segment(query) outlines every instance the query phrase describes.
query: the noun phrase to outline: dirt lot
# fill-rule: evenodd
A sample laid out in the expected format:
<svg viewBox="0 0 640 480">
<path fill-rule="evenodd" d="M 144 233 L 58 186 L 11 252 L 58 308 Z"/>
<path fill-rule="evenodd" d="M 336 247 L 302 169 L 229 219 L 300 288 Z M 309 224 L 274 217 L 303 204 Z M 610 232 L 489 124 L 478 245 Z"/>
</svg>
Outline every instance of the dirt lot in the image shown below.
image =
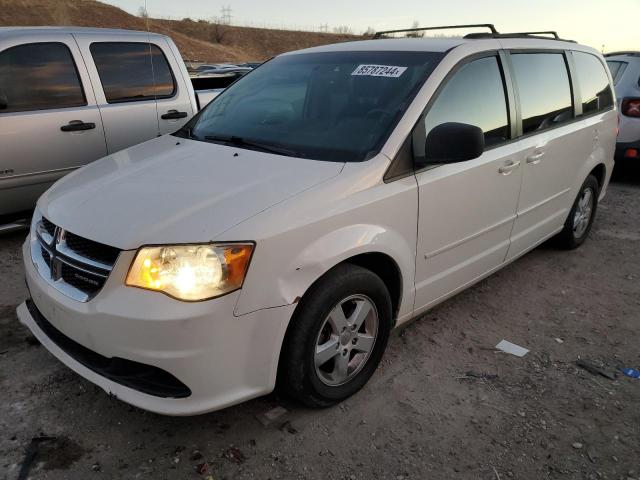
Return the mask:
<svg viewBox="0 0 640 480">
<path fill-rule="evenodd" d="M 0 238 L 0 478 L 17 479 L 26 452 L 36 453 L 31 470 L 31 478 L 72 479 L 104 478 L 255 479 L 544 479 L 640 479 L 640 381 L 619 375 L 613 380 L 579 369 L 574 362 L 581 357 L 613 371 L 620 366 L 640 367 L 640 178 L 612 183 L 588 242 L 576 251 L 566 252 L 545 245 L 393 335 L 381 367 L 362 391 L 339 407 L 315 412 L 273 395 L 219 412 L 192 418 L 172 418 L 146 413 L 114 399 L 67 369 L 31 339 L 15 318 L 14 309 L 27 295 L 22 279 L 19 249 L 24 233 Z M 490 348 L 504 338 L 532 350 L 522 358 L 494 352 Z M 280 405 L 289 411 L 266 427 L 256 417 Z M 33 437 L 56 437 L 35 444 L 29 449 Z"/>
</svg>

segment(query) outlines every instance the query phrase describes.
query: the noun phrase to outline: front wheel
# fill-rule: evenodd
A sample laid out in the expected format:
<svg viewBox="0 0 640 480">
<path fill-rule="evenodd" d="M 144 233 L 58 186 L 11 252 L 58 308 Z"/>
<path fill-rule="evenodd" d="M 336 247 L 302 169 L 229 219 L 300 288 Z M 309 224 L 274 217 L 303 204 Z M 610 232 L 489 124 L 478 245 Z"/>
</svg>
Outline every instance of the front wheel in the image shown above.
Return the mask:
<svg viewBox="0 0 640 480">
<path fill-rule="evenodd" d="M 345 264 L 337 267 L 322 278 L 307 292 L 301 301 L 286 337 L 280 368 L 279 384 L 293 397 L 310 407 L 327 407 L 344 400 L 362 388 L 374 372 L 380 361 L 386 346 L 391 327 L 392 311 L 390 295 L 383 281 L 371 271 L 355 265 Z"/>
<path fill-rule="evenodd" d="M 599 185 L 597 180 L 593 175 L 589 175 L 583 184 L 574 203 L 566 221 L 563 229 L 558 236 L 558 240 L 561 246 L 568 249 L 574 249 L 580 246 L 587 238 L 591 229 L 595 216 L 597 208 L 599 192 Z"/>
</svg>

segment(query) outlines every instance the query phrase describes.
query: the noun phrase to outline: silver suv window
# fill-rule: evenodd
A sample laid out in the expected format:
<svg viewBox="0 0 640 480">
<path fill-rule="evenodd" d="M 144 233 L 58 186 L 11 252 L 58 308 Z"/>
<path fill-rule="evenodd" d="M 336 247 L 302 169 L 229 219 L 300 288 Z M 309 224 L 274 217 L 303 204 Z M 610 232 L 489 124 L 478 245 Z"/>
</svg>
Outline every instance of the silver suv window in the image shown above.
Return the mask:
<svg viewBox="0 0 640 480">
<path fill-rule="evenodd" d="M 162 51 L 158 46 L 149 43 L 102 42 L 91 44 L 90 48 L 104 91 L 107 102 L 112 103 L 147 100 L 172 97 L 176 89 L 175 81 L 172 74 L 171 69 Z"/>
<path fill-rule="evenodd" d="M 66 108 L 87 105 L 82 86 L 71 52 L 65 44 L 56 42 L 26 44 L 12 47 L 0 53 L 0 113 Z"/>
</svg>

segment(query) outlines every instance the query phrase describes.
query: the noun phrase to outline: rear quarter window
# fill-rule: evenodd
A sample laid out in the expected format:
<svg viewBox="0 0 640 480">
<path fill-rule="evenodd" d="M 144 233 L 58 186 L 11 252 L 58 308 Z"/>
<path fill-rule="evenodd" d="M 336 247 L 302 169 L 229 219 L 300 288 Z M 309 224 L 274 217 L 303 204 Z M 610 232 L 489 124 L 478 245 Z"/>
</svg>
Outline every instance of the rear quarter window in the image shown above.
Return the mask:
<svg viewBox="0 0 640 480">
<path fill-rule="evenodd" d="M 176 86 L 171 69 L 161 49 L 157 45 L 140 42 L 101 42 L 91 44 L 90 48 L 103 88 L 107 102 L 112 103 L 151 100 L 171 97 L 175 94 Z"/>
<path fill-rule="evenodd" d="M 603 64 L 597 56 L 587 53 L 574 51 L 573 55 L 577 78 L 577 86 L 582 102 L 582 110 L 584 115 L 600 112 L 608 109 L 613 106 L 613 94 L 605 68 Z"/>
<path fill-rule="evenodd" d="M 625 71 L 628 64 L 627 62 L 610 60 L 606 62 L 608 67 L 610 70 L 611 74 L 614 84 L 617 84 L 620 79 Z"/>
</svg>

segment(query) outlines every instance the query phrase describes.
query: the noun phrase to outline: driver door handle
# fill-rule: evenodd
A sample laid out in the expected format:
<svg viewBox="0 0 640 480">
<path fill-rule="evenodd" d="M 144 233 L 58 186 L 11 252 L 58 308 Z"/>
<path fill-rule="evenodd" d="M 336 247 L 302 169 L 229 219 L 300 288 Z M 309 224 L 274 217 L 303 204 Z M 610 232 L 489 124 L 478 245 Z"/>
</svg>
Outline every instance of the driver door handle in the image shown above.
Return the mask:
<svg viewBox="0 0 640 480">
<path fill-rule="evenodd" d="M 89 130 L 97 128 L 96 127 L 95 123 L 86 123 L 80 120 L 73 120 L 66 125 L 60 126 L 60 130 L 64 132 L 84 131 Z"/>
<path fill-rule="evenodd" d="M 519 167 L 519 166 L 521 162 L 519 161 L 515 162 L 511 160 L 509 160 L 505 162 L 504 166 L 500 167 L 498 171 L 499 171 L 500 174 L 504 175 L 508 175 L 514 170 Z"/>
<path fill-rule="evenodd" d="M 167 120 L 178 119 L 184 118 L 188 116 L 188 112 L 182 112 L 175 110 L 169 110 L 168 112 L 162 115 L 161 114 L 161 119 Z"/>
</svg>

